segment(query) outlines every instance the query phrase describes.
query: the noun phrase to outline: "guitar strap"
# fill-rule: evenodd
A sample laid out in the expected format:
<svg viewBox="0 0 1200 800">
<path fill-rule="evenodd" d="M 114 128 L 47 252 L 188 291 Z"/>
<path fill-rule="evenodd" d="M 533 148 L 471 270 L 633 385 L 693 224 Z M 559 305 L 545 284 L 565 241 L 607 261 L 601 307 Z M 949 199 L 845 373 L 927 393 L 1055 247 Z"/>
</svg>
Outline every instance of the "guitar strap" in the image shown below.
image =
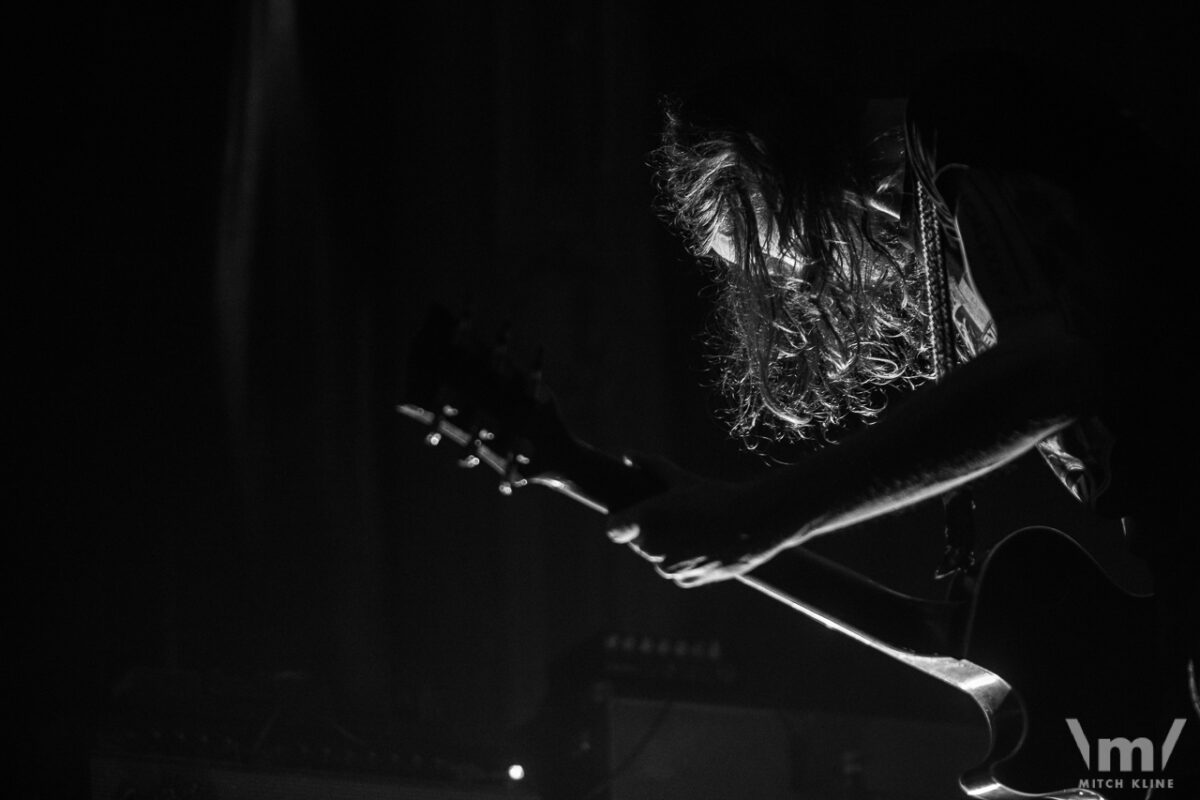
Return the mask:
<svg viewBox="0 0 1200 800">
<path fill-rule="evenodd" d="M 917 200 L 920 259 L 922 265 L 926 298 L 932 371 L 936 381 L 941 381 L 957 361 L 948 279 L 942 247 L 941 227 L 933 200 L 923 182 L 919 179 L 914 181 Z M 953 578 L 962 579 L 973 576 L 977 568 L 974 552 L 975 533 L 973 496 L 969 487 L 960 487 L 943 495 L 944 530 L 945 544 L 942 560 L 935 573 L 937 579 Z"/>
</svg>

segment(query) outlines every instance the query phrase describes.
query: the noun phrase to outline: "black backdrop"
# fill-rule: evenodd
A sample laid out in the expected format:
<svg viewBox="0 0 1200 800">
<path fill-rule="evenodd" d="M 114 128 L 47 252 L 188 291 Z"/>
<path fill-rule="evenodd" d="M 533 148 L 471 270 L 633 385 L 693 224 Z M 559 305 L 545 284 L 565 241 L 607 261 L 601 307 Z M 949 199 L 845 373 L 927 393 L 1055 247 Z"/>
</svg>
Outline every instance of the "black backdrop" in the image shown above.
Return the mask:
<svg viewBox="0 0 1200 800">
<path fill-rule="evenodd" d="M 782 702 L 943 718 L 962 714 L 955 701 L 731 586 L 679 593 L 604 538 L 591 515 L 554 496 L 499 497 L 488 477 L 460 472 L 449 457 L 417 447 L 421 434 L 390 410 L 403 393 L 405 350 L 431 301 L 473 312 L 481 329 L 510 322 L 514 352 L 546 348 L 546 374 L 574 428 L 600 446 L 665 452 L 693 469 L 736 478 L 758 466 L 724 439 L 703 380 L 704 278 L 654 218 L 646 155 L 655 143 L 656 97 L 727 60 L 769 51 L 844 89 L 874 96 L 901 96 L 925 67 L 959 47 L 998 46 L 1068 64 L 1137 112 L 1169 146 L 1195 141 L 1195 74 L 1182 19 L 1018 8 L 1009 3 L 939 3 L 923 10 L 856 2 L 727 7 L 701 3 L 429 4 L 369 10 L 265 0 L 172 11 L 155 4 L 107 3 L 85 13 L 52 9 L 26 39 L 17 117 L 31 122 L 32 141 L 10 157 L 33 177 L 18 238 L 32 245 L 16 286 L 14 375 L 22 400 L 17 432 L 34 435 L 16 494 L 35 513 L 12 530 L 17 649 L 31 700 L 22 735 L 34 744 L 37 785 L 79 792 L 87 753 L 116 694 L 143 675 L 218 674 L 256 680 L 299 675 L 345 721 L 497 749 L 539 709 L 549 662 L 578 642 L 605 629 L 723 640 L 763 696 Z M 934 511 L 925 508 L 822 547 L 912 590 L 931 591 L 927 575 L 939 549 Z M 1036 466 L 1022 465 L 981 488 L 985 535 L 1039 520 L 1082 530 L 1096 522 L 1066 505 Z M 1115 530 L 1100 524 L 1093 535 L 1103 552 L 1115 552 Z"/>
</svg>

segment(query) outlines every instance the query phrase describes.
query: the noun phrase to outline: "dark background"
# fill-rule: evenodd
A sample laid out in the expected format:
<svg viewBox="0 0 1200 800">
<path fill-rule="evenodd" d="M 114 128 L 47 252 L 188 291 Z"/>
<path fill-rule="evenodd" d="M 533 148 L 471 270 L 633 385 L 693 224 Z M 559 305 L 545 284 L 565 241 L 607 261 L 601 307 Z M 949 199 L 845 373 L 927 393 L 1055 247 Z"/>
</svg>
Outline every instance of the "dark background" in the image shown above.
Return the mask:
<svg viewBox="0 0 1200 800">
<path fill-rule="evenodd" d="M 962 47 L 999 47 L 1068 67 L 1141 116 L 1157 138 L 1196 168 L 1194 26 L 1174 17 L 1021 8 L 1010 3 L 828 4 L 583 3 L 421 4 L 372 8 L 262 1 L 166 10 L 162 4 L 103 3 L 84 14 L 56 7 L 28 35 L 20 101 L 33 140 L 9 158 L 33 176 L 17 238 L 32 245 L 14 293 L 18 356 L 11 363 L 23 403 L 15 428 L 34 440 L 16 495 L 33 513 L 13 530 L 13 644 L 28 712 L 20 731 L 37 753 L 30 775 L 51 796 L 81 790 L 87 753 L 128 696 L 189 696 L 179 685 L 217 678 L 247 686 L 295 685 L 342 727 L 497 753 L 512 748 L 544 702 L 549 665 L 575 645 L 606 630 L 721 641 L 759 701 L 940 719 L 965 717 L 959 700 L 731 585 L 681 593 L 602 535 L 598 519 L 563 499 L 531 491 L 502 499 L 491 476 L 460 471 L 451 455 L 420 447 L 421 431 L 391 410 L 403 396 L 407 348 L 431 302 L 471 312 L 483 331 L 511 322 L 511 350 L 524 357 L 545 346 L 545 372 L 573 429 L 602 448 L 664 452 L 694 470 L 734 478 L 760 466 L 725 438 L 704 380 L 705 278 L 655 217 L 647 155 L 656 143 L 658 96 L 739 57 L 772 54 L 845 92 L 902 96 L 931 64 Z M 1027 523 L 1051 522 L 1088 535 L 1133 587 L 1145 574 L 1119 557 L 1115 529 L 1072 508 L 1037 465 L 1024 462 L 979 489 L 986 538 Z M 940 551 L 937 510 L 924 508 L 819 546 L 910 591 L 937 592 L 928 577 Z"/>
</svg>

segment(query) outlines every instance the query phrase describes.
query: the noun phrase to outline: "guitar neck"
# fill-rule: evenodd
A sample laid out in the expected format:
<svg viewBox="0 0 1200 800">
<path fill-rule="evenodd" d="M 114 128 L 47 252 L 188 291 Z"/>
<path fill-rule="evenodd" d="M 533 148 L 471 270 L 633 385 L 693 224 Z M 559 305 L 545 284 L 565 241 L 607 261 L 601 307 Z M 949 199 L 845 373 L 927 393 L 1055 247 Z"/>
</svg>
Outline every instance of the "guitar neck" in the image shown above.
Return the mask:
<svg viewBox="0 0 1200 800">
<path fill-rule="evenodd" d="M 961 653 L 966 612 L 963 604 L 918 599 L 895 591 L 804 548 L 792 548 L 739 580 L 744 584 L 824 624 L 891 656 Z M 528 477 L 514 478 L 512 457 L 504 456 L 445 418 L 413 405 L 402 405 L 397 411 L 435 429 L 431 436 L 446 437 L 461 446 L 470 447 L 481 462 L 519 486 L 530 482 L 560 493 L 602 514 L 618 511 L 661 492 L 668 488 L 652 475 L 569 435 L 558 425 L 538 438 L 543 447 L 536 455 Z"/>
</svg>

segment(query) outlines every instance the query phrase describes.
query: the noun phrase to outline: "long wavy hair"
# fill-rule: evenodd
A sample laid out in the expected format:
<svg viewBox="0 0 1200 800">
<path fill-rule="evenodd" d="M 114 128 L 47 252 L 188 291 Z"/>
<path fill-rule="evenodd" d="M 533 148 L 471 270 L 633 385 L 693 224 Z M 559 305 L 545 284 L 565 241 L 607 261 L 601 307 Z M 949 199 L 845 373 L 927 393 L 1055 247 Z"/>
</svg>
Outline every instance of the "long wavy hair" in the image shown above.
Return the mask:
<svg viewBox="0 0 1200 800">
<path fill-rule="evenodd" d="M 765 440 L 826 440 L 852 418 L 875 418 L 884 406 L 882 387 L 928 379 L 926 317 L 917 258 L 902 223 L 882 210 L 885 203 L 898 208 L 903 186 L 903 139 L 898 130 L 860 146 L 862 107 L 761 69 L 748 78 L 730 77 L 684 100 L 666 97 L 663 140 L 653 157 L 663 213 L 684 237 L 692 253 L 714 265 L 719 285 L 716 349 L 732 432 L 752 448 Z M 737 258 L 731 262 L 712 255 L 718 240 L 732 246 Z"/>
</svg>

